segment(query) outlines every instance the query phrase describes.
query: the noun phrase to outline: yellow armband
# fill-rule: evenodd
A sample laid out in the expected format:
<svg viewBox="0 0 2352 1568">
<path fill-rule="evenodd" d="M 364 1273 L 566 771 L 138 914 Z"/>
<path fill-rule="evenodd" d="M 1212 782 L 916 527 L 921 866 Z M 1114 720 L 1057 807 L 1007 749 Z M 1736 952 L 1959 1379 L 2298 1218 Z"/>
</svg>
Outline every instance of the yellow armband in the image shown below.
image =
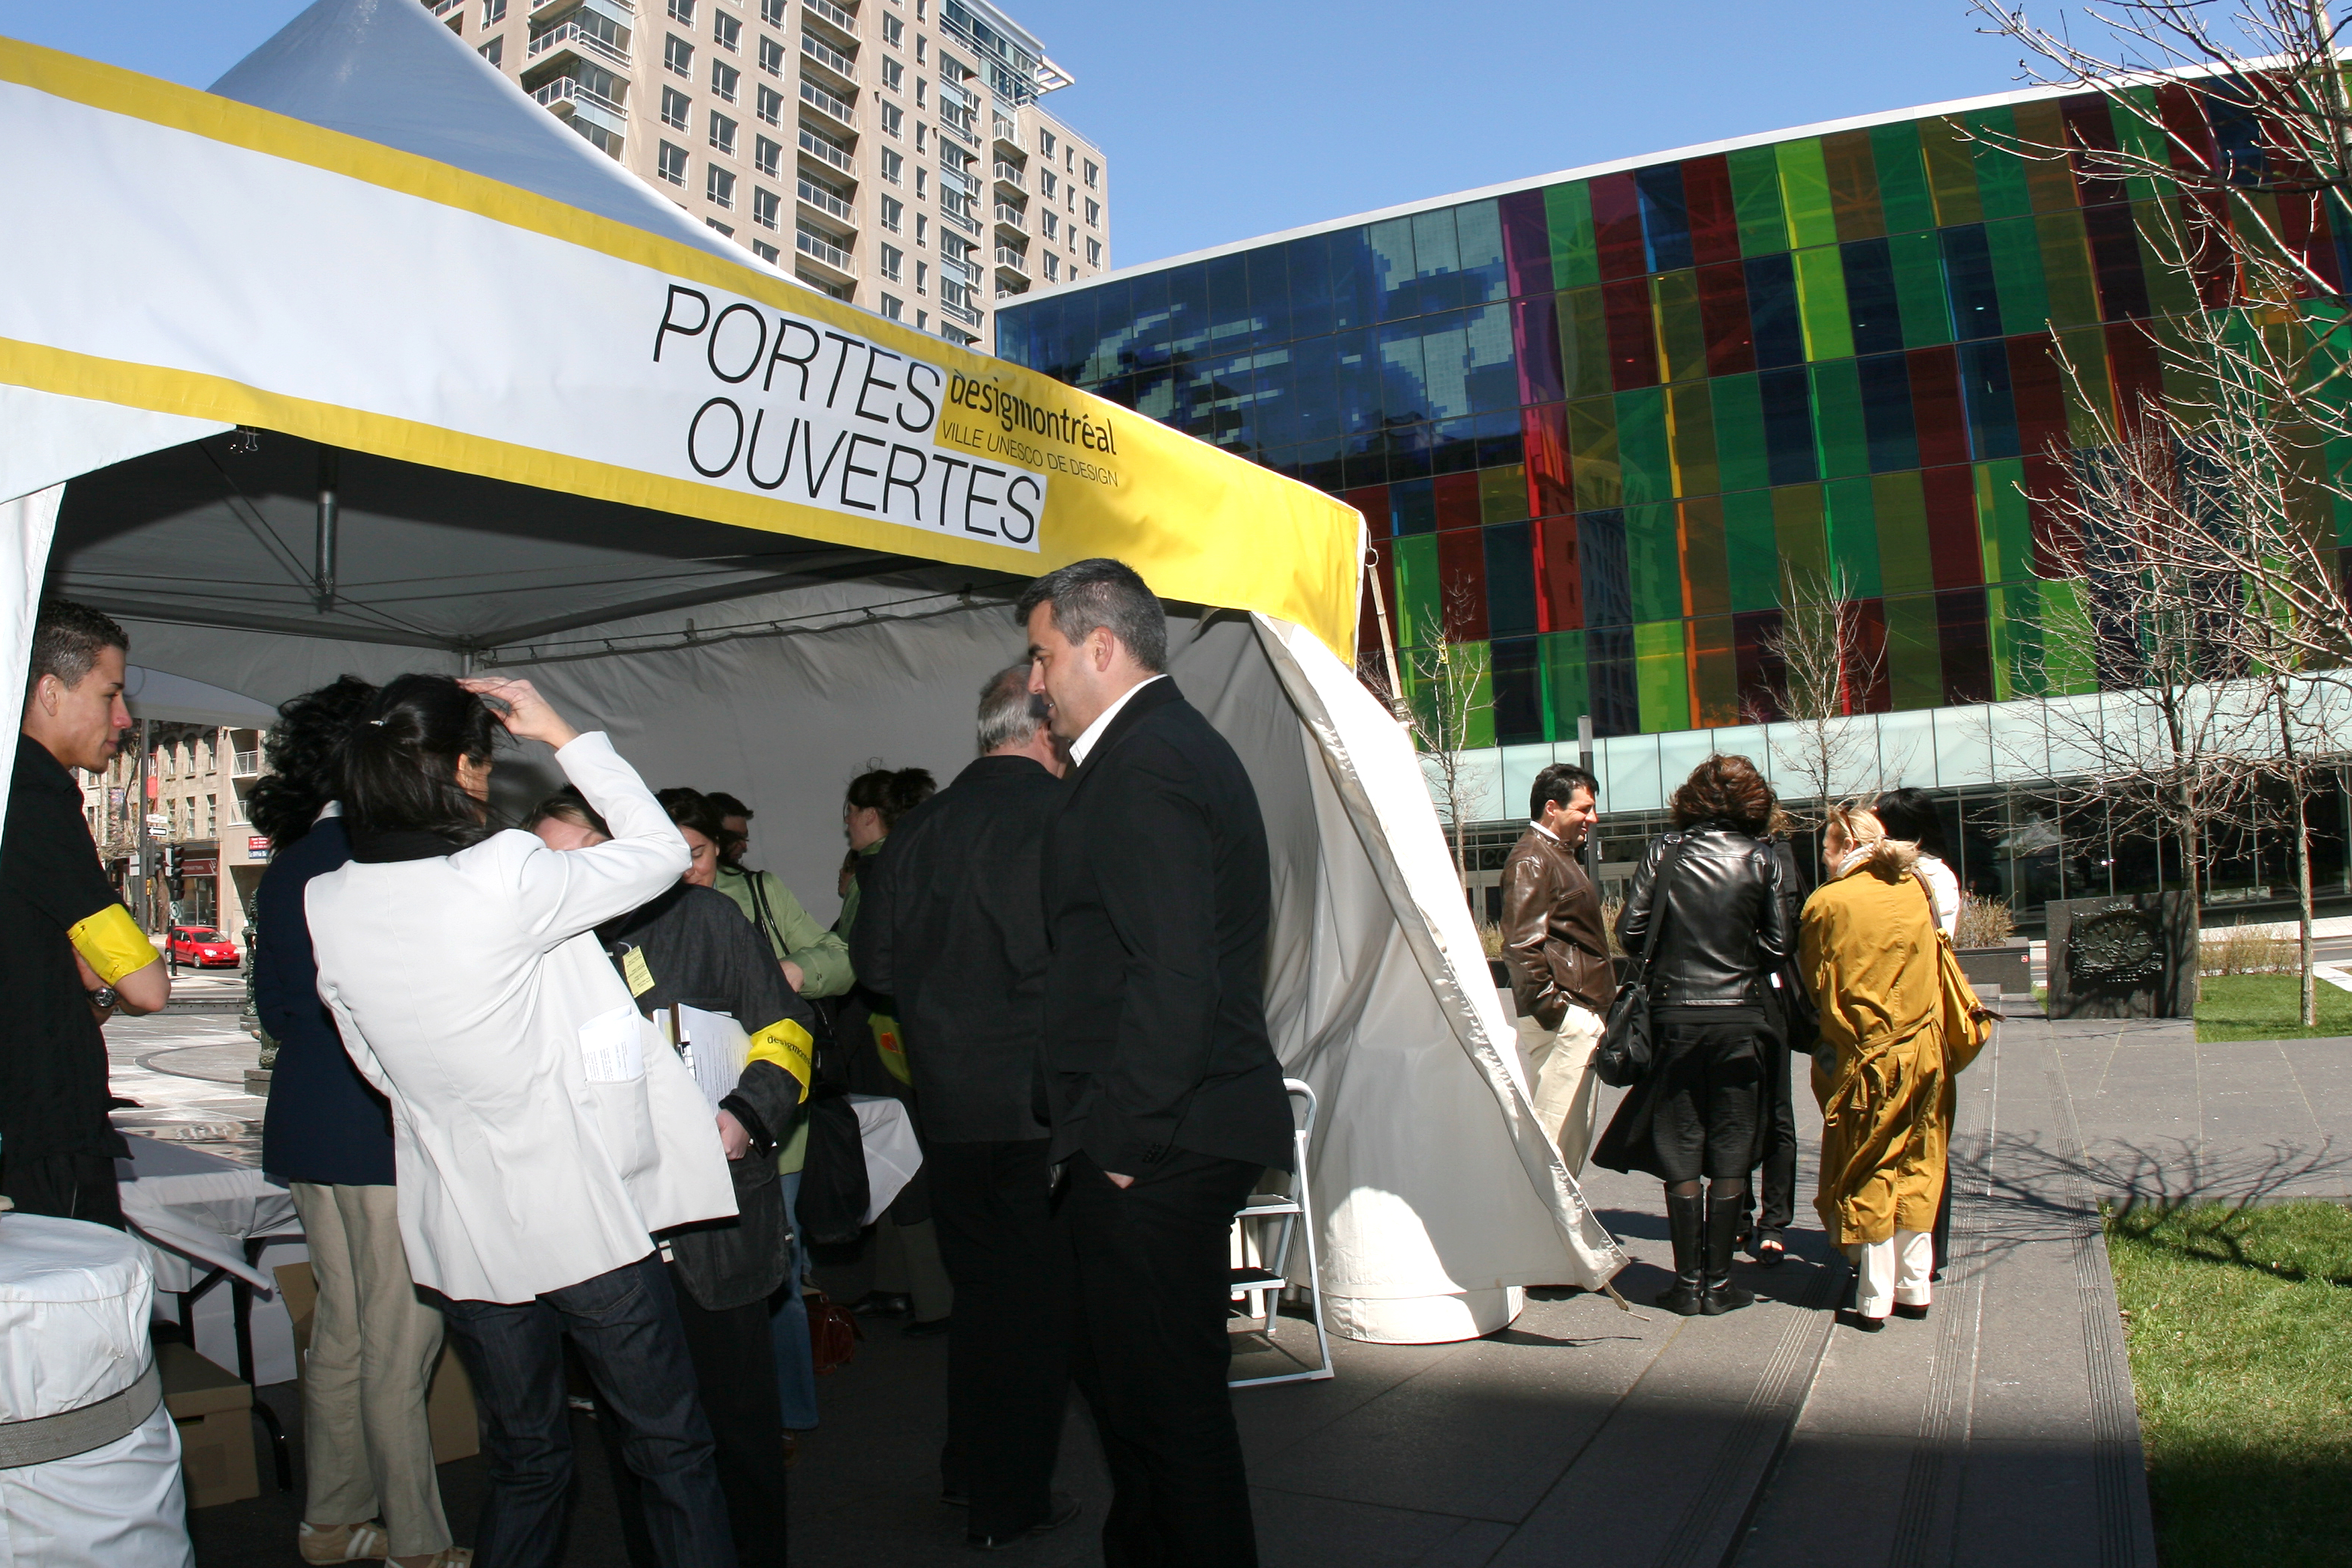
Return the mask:
<svg viewBox="0 0 2352 1568">
<path fill-rule="evenodd" d="M 813 1037 L 797 1022 L 787 1018 L 768 1026 L 751 1038 L 746 1062 L 765 1060 L 774 1063 L 794 1079 L 799 1086 L 799 1100 L 806 1101 L 813 1075 Z"/>
<path fill-rule="evenodd" d="M 116 902 L 71 927 L 68 933 L 75 949 L 107 985 L 114 985 L 121 979 L 157 962 L 160 954 L 124 906 Z"/>
</svg>

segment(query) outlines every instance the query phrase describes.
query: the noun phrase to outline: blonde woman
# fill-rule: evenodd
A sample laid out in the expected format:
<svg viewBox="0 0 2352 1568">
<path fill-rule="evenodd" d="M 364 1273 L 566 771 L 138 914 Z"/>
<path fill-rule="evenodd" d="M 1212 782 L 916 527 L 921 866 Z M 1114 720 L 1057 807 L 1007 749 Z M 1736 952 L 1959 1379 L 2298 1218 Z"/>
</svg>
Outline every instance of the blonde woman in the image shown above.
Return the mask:
<svg viewBox="0 0 2352 1568">
<path fill-rule="evenodd" d="M 1800 936 L 1800 972 L 1819 1012 L 1819 1039 L 1811 1083 L 1825 1117 L 1817 1211 L 1829 1235 L 1855 1258 L 1859 1275 L 1851 1326 L 1876 1332 L 1889 1313 L 1924 1320 L 1930 1301 L 1931 1234 L 1944 1184 L 1948 1121 L 1938 931 L 1931 897 L 1915 872 L 1917 845 L 1890 838 L 1871 811 L 1851 805 L 1832 809 L 1824 834 L 1825 880 L 1803 907 Z"/>
</svg>

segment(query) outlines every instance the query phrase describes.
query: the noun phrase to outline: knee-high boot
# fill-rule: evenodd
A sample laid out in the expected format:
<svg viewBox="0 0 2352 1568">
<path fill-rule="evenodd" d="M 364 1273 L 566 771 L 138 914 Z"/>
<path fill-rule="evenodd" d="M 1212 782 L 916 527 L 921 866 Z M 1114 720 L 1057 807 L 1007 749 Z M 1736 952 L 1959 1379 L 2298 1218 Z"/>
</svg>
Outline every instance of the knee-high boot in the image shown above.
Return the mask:
<svg viewBox="0 0 2352 1568">
<path fill-rule="evenodd" d="M 1745 1213 L 1745 1189 L 1738 1197 L 1709 1198 L 1706 1203 L 1705 1252 L 1705 1286 L 1699 1310 L 1706 1315 L 1717 1315 L 1753 1304 L 1753 1293 L 1732 1283 L 1731 1271 L 1738 1232 Z"/>
<path fill-rule="evenodd" d="M 1705 1200 L 1700 1194 L 1679 1195 L 1669 1193 L 1665 1198 L 1676 1278 L 1674 1287 L 1655 1297 L 1656 1305 L 1684 1316 L 1700 1315 L 1705 1289 Z"/>
</svg>

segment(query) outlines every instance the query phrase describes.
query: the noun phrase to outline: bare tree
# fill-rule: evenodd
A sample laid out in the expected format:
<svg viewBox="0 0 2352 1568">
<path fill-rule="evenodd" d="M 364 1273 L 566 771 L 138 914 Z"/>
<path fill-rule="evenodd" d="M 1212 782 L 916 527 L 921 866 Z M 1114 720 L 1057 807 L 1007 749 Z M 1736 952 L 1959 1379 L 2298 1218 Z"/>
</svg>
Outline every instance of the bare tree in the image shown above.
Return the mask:
<svg viewBox="0 0 2352 1568">
<path fill-rule="evenodd" d="M 1386 650 L 1381 661 L 1359 658 L 1358 678 L 1399 716 L 1422 757 L 1432 796 L 1444 829 L 1465 900 L 1468 896 L 1465 831 L 1476 793 L 1467 755 L 1473 749 L 1478 717 L 1493 709 L 1490 670 L 1470 647 L 1442 636 L 1399 654 Z M 1445 625 L 1462 625 L 1474 612 L 1475 585 L 1456 581 L 1444 591 Z M 1406 689 L 1400 695 L 1391 685 L 1391 674 L 1402 672 Z"/>
<path fill-rule="evenodd" d="M 1867 639 L 1862 616 L 1839 568 L 1822 570 L 1783 560 L 1781 568 L 1780 624 L 1761 638 L 1762 649 L 1780 676 L 1771 695 L 1780 721 L 1771 746 L 1778 765 L 1802 782 L 1802 798 L 1825 805 L 1845 793 L 1882 788 L 1885 782 L 1876 733 L 1868 724 L 1854 721 L 1869 711 L 1870 696 L 1884 673 L 1884 649 Z"/>
</svg>

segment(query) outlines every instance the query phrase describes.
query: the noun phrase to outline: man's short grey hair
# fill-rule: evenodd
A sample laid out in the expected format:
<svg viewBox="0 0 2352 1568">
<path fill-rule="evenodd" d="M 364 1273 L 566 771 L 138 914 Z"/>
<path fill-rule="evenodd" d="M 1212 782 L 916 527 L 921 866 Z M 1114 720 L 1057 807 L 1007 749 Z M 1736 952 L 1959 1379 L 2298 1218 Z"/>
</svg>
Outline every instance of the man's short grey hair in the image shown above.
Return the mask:
<svg viewBox="0 0 2352 1568">
<path fill-rule="evenodd" d="M 1141 666 L 1155 673 L 1165 672 L 1167 658 L 1166 616 L 1163 607 L 1140 575 L 1124 563 L 1107 557 L 1076 562 L 1033 581 L 1015 605 L 1015 623 L 1025 627 L 1034 608 L 1041 604 L 1051 605 L 1053 625 L 1062 637 L 1076 644 L 1098 628 L 1106 628 Z"/>
<path fill-rule="evenodd" d="M 1045 722 L 1042 700 L 1030 692 L 1031 666 L 1026 661 L 1007 668 L 991 678 L 982 689 L 978 714 L 978 750 L 983 756 L 1009 746 L 1024 746 Z"/>
</svg>

